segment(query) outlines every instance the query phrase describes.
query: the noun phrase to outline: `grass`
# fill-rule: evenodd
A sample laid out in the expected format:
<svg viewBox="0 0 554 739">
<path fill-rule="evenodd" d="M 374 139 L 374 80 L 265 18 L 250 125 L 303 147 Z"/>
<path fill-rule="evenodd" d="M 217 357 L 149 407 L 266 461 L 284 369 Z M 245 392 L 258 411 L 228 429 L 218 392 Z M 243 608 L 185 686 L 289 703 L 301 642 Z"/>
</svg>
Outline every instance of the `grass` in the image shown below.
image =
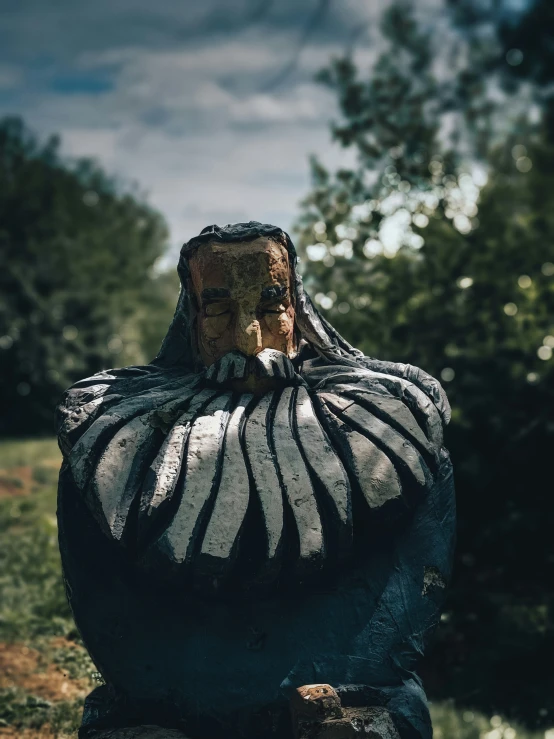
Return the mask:
<svg viewBox="0 0 554 739">
<path fill-rule="evenodd" d="M 79 726 L 84 696 L 95 686 L 95 668 L 80 641 L 67 604 L 63 587 L 57 541 L 56 512 L 57 473 L 62 458 L 53 439 L 0 442 L 0 736 L 37 738 L 49 737 L 74 737 Z"/>
<path fill-rule="evenodd" d="M 61 462 L 61 457 L 56 440 L 51 438 L 44 438 L 35 440 L 31 439 L 23 441 L 19 440 L 5 440 L 0 443 L 0 468 L 5 469 L 22 466 L 31 465 L 46 465 L 58 469 Z"/>
<path fill-rule="evenodd" d="M 55 517 L 57 474 L 60 462 L 60 455 L 51 439 L 25 442 L 5 442 L 0 445 L 0 466 L 3 481 L 19 479 L 16 495 L 10 494 L 10 484 L 3 486 L 9 492 L 0 498 L 0 637 L 1 641 L 30 640 L 40 636 L 69 636 L 74 629 L 61 582 Z"/>
<path fill-rule="evenodd" d="M 55 515 L 57 478 L 61 457 L 55 441 L 51 439 L 0 442 L 0 737 L 28 739 L 62 739 L 76 736 L 85 695 L 98 683 L 96 670 L 80 640 L 66 602 L 61 576 Z M 554 739 L 554 732 L 528 733 L 521 727 L 509 724 L 499 716 L 486 717 L 478 713 L 457 710 L 452 702 L 431 704 L 435 739 Z"/>
</svg>

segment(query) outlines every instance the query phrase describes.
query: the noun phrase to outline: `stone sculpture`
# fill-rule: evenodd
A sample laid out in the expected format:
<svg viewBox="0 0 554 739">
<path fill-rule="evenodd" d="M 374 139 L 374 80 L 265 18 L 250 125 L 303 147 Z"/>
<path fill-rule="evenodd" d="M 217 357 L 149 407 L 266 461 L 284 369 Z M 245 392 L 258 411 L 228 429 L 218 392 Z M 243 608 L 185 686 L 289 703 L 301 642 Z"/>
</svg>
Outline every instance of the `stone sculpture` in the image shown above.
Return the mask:
<svg viewBox="0 0 554 739">
<path fill-rule="evenodd" d="M 290 237 L 277 227 L 251 222 L 207 229 L 183 246 L 178 269 L 182 286 L 175 315 L 158 357 L 149 365 L 102 372 L 71 387 L 59 409 L 59 438 L 64 457 L 59 489 L 60 548 L 68 597 L 80 632 L 106 683 L 88 697 L 80 737 L 117 736 L 102 730 L 153 724 L 195 739 L 364 736 L 430 739 L 431 729 L 425 697 L 415 669 L 439 617 L 451 565 L 454 525 L 454 502 L 451 465 L 443 443 L 443 425 L 449 421 L 449 405 L 438 381 L 413 366 L 370 359 L 349 345 L 316 310 L 302 286 Z"/>
</svg>

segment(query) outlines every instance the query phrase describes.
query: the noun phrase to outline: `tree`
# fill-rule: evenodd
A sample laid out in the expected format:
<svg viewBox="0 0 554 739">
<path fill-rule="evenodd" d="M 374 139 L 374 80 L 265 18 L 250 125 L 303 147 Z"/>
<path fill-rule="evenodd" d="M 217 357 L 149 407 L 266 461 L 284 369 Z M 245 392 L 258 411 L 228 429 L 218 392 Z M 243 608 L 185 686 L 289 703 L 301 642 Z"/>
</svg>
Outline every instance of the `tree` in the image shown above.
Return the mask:
<svg viewBox="0 0 554 739">
<path fill-rule="evenodd" d="M 543 110 L 544 134 L 550 141 L 554 141 L 554 97 L 552 84 L 554 80 L 554 7 L 549 0 L 533 0 L 519 4 L 503 2 L 484 3 L 479 0 L 447 0 L 453 20 L 471 45 L 481 47 L 478 56 L 473 58 L 473 73 L 478 77 L 495 78 L 499 86 L 510 95 L 522 90 L 526 82 L 530 100 Z M 485 49 L 482 42 L 484 36 L 489 40 Z"/>
<path fill-rule="evenodd" d="M 313 161 L 313 188 L 304 203 L 297 227 L 306 283 L 315 300 L 342 334 L 372 357 L 414 363 L 443 380 L 454 409 L 447 442 L 453 457 L 459 501 L 459 543 L 449 613 L 426 669 L 432 698 L 455 697 L 461 705 L 512 715 L 529 724 L 551 725 L 550 698 L 554 685 L 550 667 L 554 654 L 554 632 L 548 617 L 554 605 L 549 583 L 553 575 L 554 553 L 550 532 L 554 523 L 554 506 L 547 495 L 551 475 L 549 450 L 554 440 L 554 260 L 551 246 L 554 240 L 554 147 L 548 140 L 546 123 L 515 114 L 510 126 L 497 130 L 495 105 L 488 100 L 486 76 L 476 79 L 467 64 L 452 64 L 452 77 L 438 81 L 432 70 L 438 49 L 430 35 L 420 31 L 407 2 L 400 2 L 384 14 L 383 34 L 390 44 L 364 79 L 349 58 L 335 60 L 320 78 L 337 93 L 342 120 L 332 128 L 336 139 L 357 151 L 359 167 L 331 174 Z M 479 52 L 474 39 L 459 38 L 453 45 L 475 59 Z M 456 123 L 452 137 L 444 132 L 453 115 Z M 474 85 L 471 94 L 461 95 L 466 84 Z"/>
<path fill-rule="evenodd" d="M 160 311 L 168 322 L 170 313 L 164 297 L 163 280 L 154 280 L 153 266 L 165 249 L 166 228 L 162 218 L 135 193 L 123 190 L 94 163 L 84 159 L 68 164 L 58 155 L 59 142 L 54 138 L 41 146 L 20 120 L 11 118 L 0 122 L 0 343 L 2 369 L 0 433 L 6 435 L 52 432 L 52 412 L 62 391 L 75 380 L 116 364 L 143 363 L 152 359 L 142 351 L 143 340 L 149 322 L 155 323 Z"/>
</svg>

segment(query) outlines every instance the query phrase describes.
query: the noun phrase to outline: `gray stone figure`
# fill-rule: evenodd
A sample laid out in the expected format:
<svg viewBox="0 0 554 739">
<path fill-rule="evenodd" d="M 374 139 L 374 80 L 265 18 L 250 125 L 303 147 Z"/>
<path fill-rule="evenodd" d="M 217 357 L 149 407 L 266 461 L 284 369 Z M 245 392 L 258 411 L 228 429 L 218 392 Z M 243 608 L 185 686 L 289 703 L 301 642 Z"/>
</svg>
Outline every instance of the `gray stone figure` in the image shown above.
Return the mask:
<svg viewBox="0 0 554 739">
<path fill-rule="evenodd" d="M 438 621 L 451 568 L 455 514 L 451 464 L 443 443 L 443 427 L 449 420 L 449 405 L 439 383 L 417 367 L 371 359 L 349 345 L 317 311 L 302 286 L 290 237 L 277 227 L 253 222 L 208 228 L 183 246 L 178 269 L 182 286 L 175 315 L 157 358 L 149 365 L 101 372 L 72 386 L 59 409 L 59 438 L 64 460 L 60 477 L 58 510 L 60 546 L 68 598 L 83 639 L 106 683 L 87 698 L 80 737 L 145 736 L 179 735 L 197 739 L 238 739 L 371 736 L 384 738 L 430 739 L 432 732 L 425 696 L 415 668 Z"/>
</svg>

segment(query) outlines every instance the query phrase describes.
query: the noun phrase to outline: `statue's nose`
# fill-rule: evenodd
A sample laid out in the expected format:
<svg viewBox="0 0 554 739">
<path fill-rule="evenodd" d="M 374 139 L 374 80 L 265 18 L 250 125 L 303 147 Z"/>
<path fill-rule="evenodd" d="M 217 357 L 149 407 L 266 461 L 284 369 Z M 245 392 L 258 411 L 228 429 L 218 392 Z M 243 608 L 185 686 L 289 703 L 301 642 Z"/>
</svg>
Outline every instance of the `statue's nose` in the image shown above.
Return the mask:
<svg viewBox="0 0 554 739">
<path fill-rule="evenodd" d="M 235 331 L 235 344 L 237 349 L 247 356 L 254 356 L 262 350 L 262 343 L 260 323 L 253 314 L 246 312 L 239 312 L 236 322 Z"/>
</svg>

